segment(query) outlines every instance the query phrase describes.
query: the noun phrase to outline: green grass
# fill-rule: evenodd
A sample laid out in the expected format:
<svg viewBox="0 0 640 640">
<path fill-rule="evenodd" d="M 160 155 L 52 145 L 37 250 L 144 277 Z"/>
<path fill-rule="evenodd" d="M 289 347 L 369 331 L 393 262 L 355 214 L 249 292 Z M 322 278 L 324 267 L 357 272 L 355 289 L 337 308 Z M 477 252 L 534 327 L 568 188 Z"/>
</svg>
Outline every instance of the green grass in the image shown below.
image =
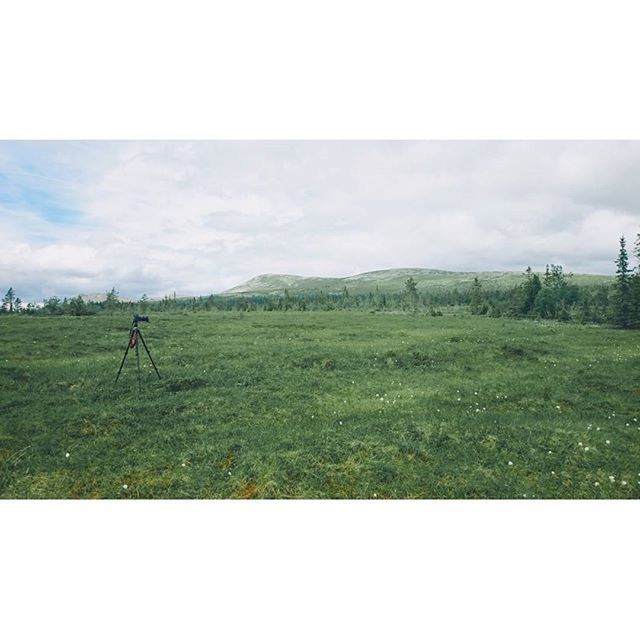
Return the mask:
<svg viewBox="0 0 640 640">
<path fill-rule="evenodd" d="M 369 314 L 353 312 L 275 313 L 156 314 L 142 329 L 163 378 L 158 382 L 145 359 L 143 392 L 137 392 L 134 359 L 130 357 L 117 387 L 113 382 L 126 343 L 130 317 L 106 315 L 82 318 L 0 317 L 0 495 L 5 498 L 550 498 L 640 498 L 640 342 L 638 334 L 597 327 L 486 318 Z"/>
</svg>

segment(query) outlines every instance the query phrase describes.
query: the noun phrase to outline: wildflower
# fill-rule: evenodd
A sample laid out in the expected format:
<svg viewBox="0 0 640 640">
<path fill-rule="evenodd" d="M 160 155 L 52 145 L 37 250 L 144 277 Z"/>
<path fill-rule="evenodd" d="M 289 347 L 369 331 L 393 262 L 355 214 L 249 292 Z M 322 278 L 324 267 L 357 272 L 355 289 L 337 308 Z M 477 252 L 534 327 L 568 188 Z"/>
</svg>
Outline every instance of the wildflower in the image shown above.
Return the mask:
<svg viewBox="0 0 640 640">
<path fill-rule="evenodd" d="M 128 484 L 123 484 L 122 487 L 125 490 L 129 489 L 128 488 Z"/>
<path fill-rule="evenodd" d="M 556 409 L 559 410 L 561 410 L 561 407 L 558 405 L 556 405 Z"/>
<path fill-rule="evenodd" d="M 552 454 L 552 451 L 550 450 L 548 450 L 548 454 Z"/>
<path fill-rule="evenodd" d="M 182 467 L 186 467 L 186 463 L 183 462 L 181 465 Z"/>
<path fill-rule="evenodd" d="M 615 482 L 615 476 L 612 475 L 608 477 L 610 482 Z"/>
<path fill-rule="evenodd" d="M 377 494 L 375 492 L 373 495 L 374 498 L 377 498 Z"/>
<path fill-rule="evenodd" d="M 65 455 L 66 458 L 69 458 L 70 457 L 70 453 L 68 452 L 66 452 Z"/>
<path fill-rule="evenodd" d="M 584 443 L 580 442 L 579 441 L 578 446 L 583 446 L 583 444 Z"/>
<path fill-rule="evenodd" d="M 231 476 L 232 475 L 230 470 L 229 472 L 228 470 L 228 475 Z"/>
<path fill-rule="evenodd" d="M 622 482 L 621 480 L 621 485 L 627 485 L 627 481 L 623 480 Z"/>
<path fill-rule="evenodd" d="M 556 471 L 551 471 L 551 475 L 556 475 L 555 472 Z"/>
<path fill-rule="evenodd" d="M 339 425 L 342 425 L 343 424 L 342 421 L 339 421 Z"/>
<path fill-rule="evenodd" d="M 597 481 L 595 482 L 594 483 L 595 486 L 599 486 L 599 482 Z"/>
<path fill-rule="evenodd" d="M 585 452 L 589 451 L 589 447 L 585 447 L 584 450 Z"/>
<path fill-rule="evenodd" d="M 608 446 L 610 444 L 610 440 L 607 440 L 605 441 Z"/>
<path fill-rule="evenodd" d="M 513 462 L 512 461 L 508 461 L 508 466 L 513 466 Z"/>
</svg>

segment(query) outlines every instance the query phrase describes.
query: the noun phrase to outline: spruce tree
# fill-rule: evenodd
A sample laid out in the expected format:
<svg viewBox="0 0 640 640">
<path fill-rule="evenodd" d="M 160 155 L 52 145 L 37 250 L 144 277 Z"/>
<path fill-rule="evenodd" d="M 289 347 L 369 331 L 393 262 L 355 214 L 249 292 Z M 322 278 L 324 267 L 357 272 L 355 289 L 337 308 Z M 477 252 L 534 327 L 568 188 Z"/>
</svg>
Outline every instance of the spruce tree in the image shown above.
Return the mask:
<svg viewBox="0 0 640 640">
<path fill-rule="evenodd" d="M 615 325 L 622 328 L 628 328 L 631 323 L 632 304 L 631 293 L 631 273 L 629 269 L 629 262 L 625 239 L 623 235 L 620 239 L 620 247 L 618 257 L 615 262 L 617 268 L 612 301 L 612 319 Z"/>
</svg>

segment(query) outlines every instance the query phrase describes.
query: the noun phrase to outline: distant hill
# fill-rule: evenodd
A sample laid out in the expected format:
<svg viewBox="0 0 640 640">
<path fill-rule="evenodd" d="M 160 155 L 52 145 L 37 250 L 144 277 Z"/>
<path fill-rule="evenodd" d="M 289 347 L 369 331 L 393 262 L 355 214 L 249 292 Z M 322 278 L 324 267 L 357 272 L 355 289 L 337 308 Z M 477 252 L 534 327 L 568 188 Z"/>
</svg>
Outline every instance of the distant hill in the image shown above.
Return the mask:
<svg viewBox="0 0 640 640">
<path fill-rule="evenodd" d="M 224 291 L 221 295 L 281 295 L 286 287 L 290 293 L 321 291 L 328 293 L 339 293 L 346 287 L 351 293 L 368 293 L 377 289 L 382 292 L 396 292 L 402 290 L 407 279 L 411 276 L 416 281 L 419 290 L 432 289 L 452 289 L 456 287 L 460 290 L 470 287 L 476 276 L 486 289 L 497 289 L 511 287 L 524 282 L 523 272 L 497 271 L 493 272 L 461 272 L 416 268 L 403 268 L 374 271 L 342 278 L 328 277 L 309 277 L 281 274 L 265 274 L 257 276 L 244 283 Z M 585 285 L 610 284 L 613 280 L 613 276 L 607 276 L 583 274 L 574 274 L 570 281 L 576 284 Z"/>
</svg>

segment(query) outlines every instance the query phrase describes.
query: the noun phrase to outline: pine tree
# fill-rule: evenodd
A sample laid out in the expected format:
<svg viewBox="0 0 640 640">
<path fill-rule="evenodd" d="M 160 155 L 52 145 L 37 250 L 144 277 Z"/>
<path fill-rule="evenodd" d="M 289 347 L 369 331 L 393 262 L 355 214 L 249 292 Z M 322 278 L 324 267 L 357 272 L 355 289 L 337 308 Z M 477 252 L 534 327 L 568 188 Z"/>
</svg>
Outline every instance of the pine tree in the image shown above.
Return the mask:
<svg viewBox="0 0 640 640">
<path fill-rule="evenodd" d="M 617 268 L 612 303 L 612 319 L 615 325 L 622 328 L 628 328 L 631 323 L 632 304 L 631 295 L 631 273 L 629 269 L 629 262 L 625 239 L 623 235 L 620 239 L 620 248 L 618 257 L 615 262 Z"/>
<path fill-rule="evenodd" d="M 10 287 L 3 299 L 2 310 L 10 313 L 14 313 L 15 293 L 14 288 Z"/>
</svg>

